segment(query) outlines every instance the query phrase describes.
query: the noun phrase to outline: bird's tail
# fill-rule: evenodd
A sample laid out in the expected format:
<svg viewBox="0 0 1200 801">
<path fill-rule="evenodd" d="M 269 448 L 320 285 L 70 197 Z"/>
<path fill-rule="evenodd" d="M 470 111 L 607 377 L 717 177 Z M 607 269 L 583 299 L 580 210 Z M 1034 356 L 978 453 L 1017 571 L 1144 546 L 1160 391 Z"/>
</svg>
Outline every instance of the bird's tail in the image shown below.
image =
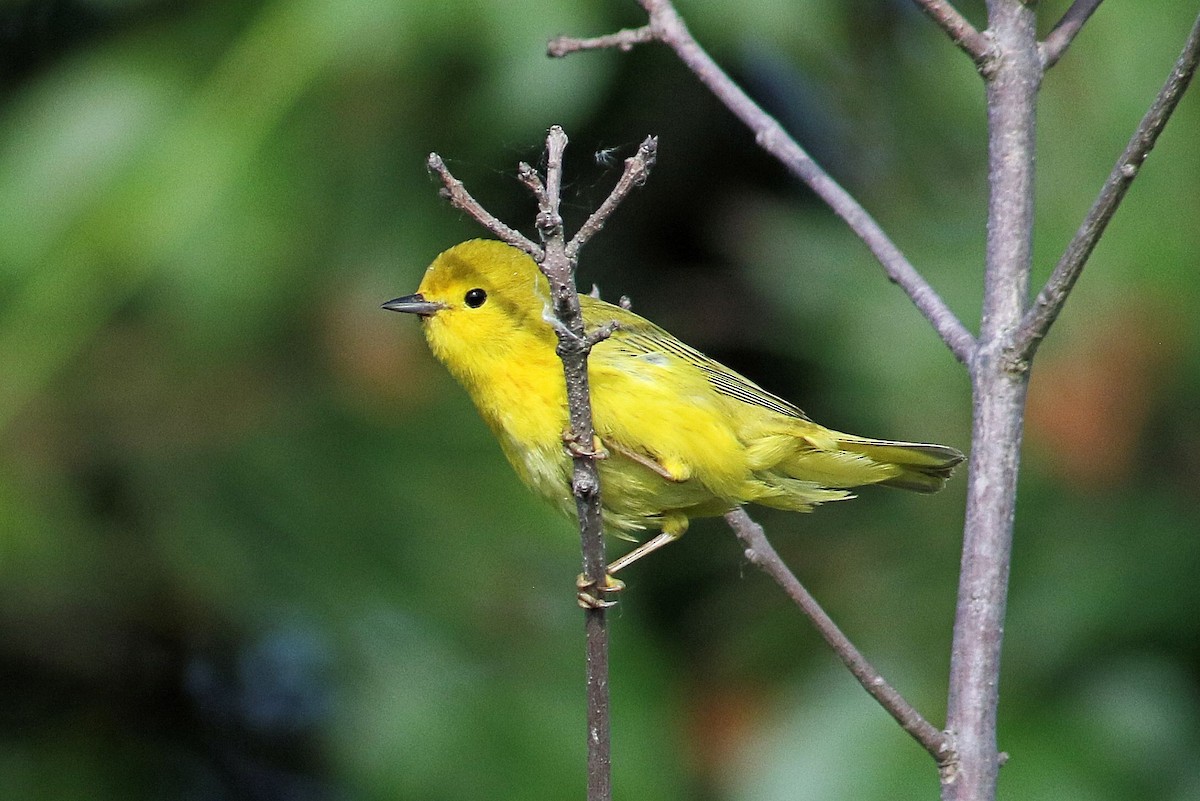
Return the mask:
<svg viewBox="0 0 1200 801">
<path fill-rule="evenodd" d="M 932 493 L 942 489 L 953 470 L 965 457 L 961 452 L 951 447 L 935 444 L 892 441 L 865 438 L 837 433 L 837 444 L 842 450 L 864 456 L 874 462 L 891 465 L 899 469 L 899 473 L 879 482 L 879 484 L 922 493 Z"/>
</svg>

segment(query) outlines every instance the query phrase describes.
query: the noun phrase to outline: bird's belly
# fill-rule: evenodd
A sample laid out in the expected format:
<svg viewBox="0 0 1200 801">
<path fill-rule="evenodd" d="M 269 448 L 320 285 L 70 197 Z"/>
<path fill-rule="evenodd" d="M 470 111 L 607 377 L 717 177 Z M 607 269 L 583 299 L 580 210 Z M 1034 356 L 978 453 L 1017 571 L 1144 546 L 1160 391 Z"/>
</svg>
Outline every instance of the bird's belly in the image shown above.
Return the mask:
<svg viewBox="0 0 1200 801">
<path fill-rule="evenodd" d="M 620 456 L 610 454 L 609 458 L 600 462 L 601 498 L 606 514 L 606 520 L 610 525 L 626 530 L 658 527 L 664 513 L 681 513 L 688 517 L 695 517 L 722 514 L 734 505 L 732 501 L 719 497 L 702 482 L 694 478 L 681 481 L 671 481 L 642 465 Z"/>
</svg>

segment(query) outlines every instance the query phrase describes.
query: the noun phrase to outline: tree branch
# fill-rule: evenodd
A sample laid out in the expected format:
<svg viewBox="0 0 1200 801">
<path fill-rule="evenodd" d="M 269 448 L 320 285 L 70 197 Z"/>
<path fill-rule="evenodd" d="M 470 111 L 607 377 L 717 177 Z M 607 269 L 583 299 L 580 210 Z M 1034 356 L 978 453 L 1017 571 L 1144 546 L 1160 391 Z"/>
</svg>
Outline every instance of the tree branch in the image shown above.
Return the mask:
<svg viewBox="0 0 1200 801">
<path fill-rule="evenodd" d="M 557 58 L 579 51 L 603 49 L 617 49 L 626 53 L 636 45 L 653 41 L 656 37 L 650 25 L 634 29 L 624 29 L 612 34 L 590 38 L 578 38 L 566 36 L 560 36 L 550 40 L 547 46 L 547 52 L 549 56 Z"/>
<path fill-rule="evenodd" d="M 643 184 L 653 163 L 657 139 L 648 136 L 637 155 L 627 160 L 625 173 L 611 194 L 567 244 L 559 211 L 563 156 L 568 140 L 560 126 L 552 126 L 547 135 L 547 165 L 544 178 L 525 162 L 518 165 L 518 177 L 536 198 L 539 210 L 535 221 L 545 247 L 537 245 L 487 212 L 449 171 L 436 152 L 428 157 L 428 167 L 442 179 L 445 195 L 455 207 L 467 212 L 490 232 L 533 257 L 549 281 L 555 317 L 553 327 L 558 337 L 557 353 L 562 359 L 567 393 L 569 424 L 566 444 L 573 459 L 572 488 L 579 520 L 584 579 L 579 597 L 585 612 L 587 706 L 587 801 L 608 801 L 612 798 L 606 607 L 612 605 L 592 595 L 607 583 L 607 567 L 603 537 L 600 488 L 587 367 L 589 349 L 617 330 L 614 322 L 587 332 L 573 278 L 579 250 L 601 227 L 634 186 Z"/>
<path fill-rule="evenodd" d="M 644 184 L 655 161 L 657 152 L 657 137 L 649 136 L 641 144 L 636 154 L 625 161 L 623 174 L 614 189 L 597 210 L 593 212 L 571 239 L 566 248 L 568 258 L 575 259 L 579 251 L 604 225 L 616 208 L 634 188 Z"/>
<path fill-rule="evenodd" d="M 744 546 L 746 558 L 770 576 L 813 623 L 821 635 L 863 687 L 943 768 L 957 759 L 951 740 L 947 735 L 928 722 L 900 693 L 893 688 L 850 641 L 782 560 L 767 539 L 763 528 L 739 507 L 725 515 L 726 520 Z"/>
<path fill-rule="evenodd" d="M 1000 760 L 997 729 L 1001 658 L 1011 562 L 1012 540 L 1028 371 L 1011 369 L 1000 356 L 1006 336 L 1018 325 L 1027 303 L 1032 261 L 1037 95 L 1042 76 L 1034 7 L 1021 0 L 988 0 L 989 31 L 1000 56 L 986 76 L 989 198 L 983 299 L 978 350 L 970 366 L 974 409 L 961 562 L 951 654 L 946 729 L 954 735 L 958 761 L 953 770 L 942 771 L 942 801 L 981 801 L 995 798 Z"/>
<path fill-rule="evenodd" d="M 583 575 L 591 589 L 605 586 L 607 567 L 602 527 L 600 485 L 596 459 L 587 362 L 588 351 L 584 321 L 574 283 L 575 260 L 568 258 L 559 206 L 563 155 L 568 139 L 560 126 L 552 126 L 547 136 L 547 164 L 543 192 L 536 192 L 539 208 L 536 222 L 545 242 L 545 256 L 540 266 L 549 281 L 555 314 L 562 326 L 556 328 L 559 341 L 557 350 L 564 367 L 571 441 L 584 447 L 574 448 L 572 486 L 580 527 Z M 608 687 L 608 641 L 605 603 L 584 605 L 586 641 L 587 732 L 587 801 L 608 801 L 612 798 L 610 697 Z"/>
<path fill-rule="evenodd" d="M 638 0 L 650 17 L 649 36 L 641 29 L 590 39 L 558 38 L 551 43 L 550 54 L 562 54 L 601 47 L 625 47 L 652 39 L 668 45 L 699 79 L 755 134 L 756 142 L 785 166 L 791 174 L 805 183 L 860 237 L 883 267 L 889 279 L 903 289 L 960 362 L 968 363 L 974 354 L 975 339 L 932 287 L 919 273 L 866 210 L 844 189 L 819 167 L 779 123 L 754 102 L 713 60 L 694 39 L 669 0 Z"/>
<path fill-rule="evenodd" d="M 450 201 L 451 205 L 465 212 L 503 241 L 523 251 L 540 262 L 543 257 L 543 249 L 518 231 L 506 225 L 480 205 L 464 187 L 463 183 L 451 174 L 440 156 L 435 151 L 427 157 L 427 168 L 438 175 L 444 186 L 441 195 Z"/>
<path fill-rule="evenodd" d="M 967 54 L 981 70 L 991 57 L 991 47 L 987 37 L 976 30 L 950 3 L 943 0 L 914 0 L 924 13 L 936 22 L 948 35 L 954 44 Z"/>
<path fill-rule="evenodd" d="M 1198 17 L 1170 74 L 1132 136 L 1110 173 L 1098 196 L 1014 335 L 1009 357 L 1013 362 L 1028 362 L 1056 319 L 1096 245 L 1189 85 L 1200 62 L 1200 17 Z"/>
<path fill-rule="evenodd" d="M 1104 0 L 1075 0 L 1044 40 L 1039 46 L 1042 67 L 1046 71 L 1057 63 L 1092 14 Z"/>
</svg>

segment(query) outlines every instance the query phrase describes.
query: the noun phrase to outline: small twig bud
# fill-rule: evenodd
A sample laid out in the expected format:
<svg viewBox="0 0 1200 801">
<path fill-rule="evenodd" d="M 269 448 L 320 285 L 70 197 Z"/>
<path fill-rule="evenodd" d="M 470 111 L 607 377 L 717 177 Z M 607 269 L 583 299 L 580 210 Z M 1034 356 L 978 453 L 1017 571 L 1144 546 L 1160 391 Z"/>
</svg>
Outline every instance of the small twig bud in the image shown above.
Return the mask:
<svg viewBox="0 0 1200 801">
<path fill-rule="evenodd" d="M 605 323 L 587 334 L 585 338 L 586 347 L 589 349 L 612 336 L 621 327 L 618 321 L 613 320 Z"/>
</svg>

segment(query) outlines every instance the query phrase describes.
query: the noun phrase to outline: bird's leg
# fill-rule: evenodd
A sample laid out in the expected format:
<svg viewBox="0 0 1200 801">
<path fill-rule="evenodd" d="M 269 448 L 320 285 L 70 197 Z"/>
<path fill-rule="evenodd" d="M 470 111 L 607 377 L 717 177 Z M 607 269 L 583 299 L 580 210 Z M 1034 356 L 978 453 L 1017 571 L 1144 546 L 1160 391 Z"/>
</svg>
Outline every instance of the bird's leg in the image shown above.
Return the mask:
<svg viewBox="0 0 1200 801">
<path fill-rule="evenodd" d="M 600 593 L 614 593 L 623 590 L 626 586 L 624 582 L 614 577 L 614 574 L 647 555 L 662 548 L 680 538 L 687 529 L 688 521 L 686 517 L 671 515 L 664 515 L 663 532 L 615 560 L 608 565 L 604 586 L 597 588 L 596 583 L 588 580 L 583 574 L 579 575 L 576 581 L 578 591 L 577 598 L 579 605 L 584 608 L 608 608 L 615 605 L 615 601 L 604 600 L 593 593 L 598 589 Z"/>
<path fill-rule="evenodd" d="M 665 531 L 652 539 L 640 545 L 633 550 L 612 562 L 608 567 L 609 581 L 617 582 L 623 588 L 623 583 L 613 579 L 612 575 L 645 556 L 677 540 L 682 535 Z"/>
<path fill-rule="evenodd" d="M 677 483 L 687 480 L 690 475 L 690 471 L 684 470 L 681 464 L 674 472 L 664 465 L 647 456 L 626 448 L 616 442 L 608 442 L 608 448 L 620 455 L 645 467 L 660 476 L 669 481 Z"/>
</svg>

